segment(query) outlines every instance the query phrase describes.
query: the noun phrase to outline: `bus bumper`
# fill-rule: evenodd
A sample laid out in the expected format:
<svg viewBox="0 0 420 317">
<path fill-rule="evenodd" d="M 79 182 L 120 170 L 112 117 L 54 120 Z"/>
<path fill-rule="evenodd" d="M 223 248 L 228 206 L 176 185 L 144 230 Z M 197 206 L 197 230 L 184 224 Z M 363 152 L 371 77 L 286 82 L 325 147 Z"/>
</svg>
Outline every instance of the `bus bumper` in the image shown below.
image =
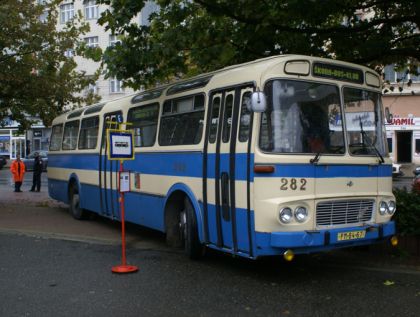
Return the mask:
<svg viewBox="0 0 420 317">
<path fill-rule="evenodd" d="M 281 252 L 286 249 L 292 249 L 295 254 L 304 253 L 308 253 L 330 249 L 353 246 L 371 244 L 391 238 L 395 233 L 395 222 L 391 221 L 386 223 L 353 227 L 338 228 L 314 231 L 292 232 L 274 232 L 270 234 L 270 249 L 276 249 Z"/>
</svg>

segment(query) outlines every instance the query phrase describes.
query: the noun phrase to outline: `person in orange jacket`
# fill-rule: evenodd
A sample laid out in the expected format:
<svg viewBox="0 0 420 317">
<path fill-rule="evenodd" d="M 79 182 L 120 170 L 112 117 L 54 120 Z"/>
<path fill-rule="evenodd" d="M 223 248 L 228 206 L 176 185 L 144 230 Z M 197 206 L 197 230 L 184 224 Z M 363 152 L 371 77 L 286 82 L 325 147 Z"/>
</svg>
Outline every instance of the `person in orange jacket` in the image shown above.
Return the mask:
<svg viewBox="0 0 420 317">
<path fill-rule="evenodd" d="M 13 177 L 15 184 L 15 188 L 14 192 L 22 192 L 20 189 L 21 186 L 24 178 L 25 170 L 25 164 L 21 161 L 20 156 L 19 154 L 18 154 L 15 161 L 13 161 L 10 167 L 10 170 L 13 176 Z"/>
</svg>

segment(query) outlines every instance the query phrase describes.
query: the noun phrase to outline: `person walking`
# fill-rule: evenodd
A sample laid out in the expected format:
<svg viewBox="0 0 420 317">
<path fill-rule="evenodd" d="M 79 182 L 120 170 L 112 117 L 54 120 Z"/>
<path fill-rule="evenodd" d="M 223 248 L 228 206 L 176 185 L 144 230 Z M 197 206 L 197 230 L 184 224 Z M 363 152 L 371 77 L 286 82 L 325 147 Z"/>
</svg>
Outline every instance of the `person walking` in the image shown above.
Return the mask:
<svg viewBox="0 0 420 317">
<path fill-rule="evenodd" d="M 21 189 L 20 189 L 24 178 L 25 170 L 25 164 L 21 161 L 20 156 L 21 155 L 17 154 L 16 159 L 12 163 L 10 167 L 10 170 L 13 176 L 13 177 L 15 184 L 15 188 L 14 192 L 22 192 Z"/>
<path fill-rule="evenodd" d="M 43 169 L 43 162 L 37 151 L 34 156 L 33 178 L 33 180 L 32 189 L 29 191 L 34 192 L 36 188 L 36 192 L 40 192 L 41 184 L 41 176 Z"/>
</svg>

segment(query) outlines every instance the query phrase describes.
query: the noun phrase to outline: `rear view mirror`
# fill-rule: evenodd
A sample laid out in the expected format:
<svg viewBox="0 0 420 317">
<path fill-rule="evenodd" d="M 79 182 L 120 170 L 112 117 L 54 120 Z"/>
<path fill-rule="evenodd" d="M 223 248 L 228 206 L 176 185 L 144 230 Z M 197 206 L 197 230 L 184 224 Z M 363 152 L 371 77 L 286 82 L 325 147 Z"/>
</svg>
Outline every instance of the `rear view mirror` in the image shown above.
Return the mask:
<svg viewBox="0 0 420 317">
<path fill-rule="evenodd" d="M 254 112 L 264 112 L 266 109 L 266 97 L 264 93 L 260 91 L 255 91 L 257 92 L 253 92 L 251 99 L 251 110 Z"/>
</svg>

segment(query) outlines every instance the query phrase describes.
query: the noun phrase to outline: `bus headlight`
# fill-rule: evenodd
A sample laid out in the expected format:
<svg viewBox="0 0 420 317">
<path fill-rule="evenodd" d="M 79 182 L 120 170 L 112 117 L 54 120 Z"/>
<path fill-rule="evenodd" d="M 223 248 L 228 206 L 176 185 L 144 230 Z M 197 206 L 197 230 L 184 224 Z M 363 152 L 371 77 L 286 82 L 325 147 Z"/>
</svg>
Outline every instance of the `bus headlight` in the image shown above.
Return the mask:
<svg viewBox="0 0 420 317">
<path fill-rule="evenodd" d="M 293 213 L 291 209 L 292 208 L 286 207 L 281 209 L 279 214 L 279 218 L 281 222 L 286 224 L 291 222 L 289 221 L 291 221 L 293 217 Z"/>
<path fill-rule="evenodd" d="M 308 212 L 306 208 L 301 206 L 295 209 L 294 214 L 296 220 L 301 223 L 305 221 L 306 220 L 308 216 Z"/>
<path fill-rule="evenodd" d="M 392 215 L 394 214 L 396 209 L 396 205 L 395 201 L 392 201 L 392 200 L 388 202 L 388 214 Z"/>
<path fill-rule="evenodd" d="M 386 202 L 382 201 L 381 200 L 379 207 L 379 211 L 380 215 L 385 215 L 388 211 L 388 204 Z"/>
</svg>

